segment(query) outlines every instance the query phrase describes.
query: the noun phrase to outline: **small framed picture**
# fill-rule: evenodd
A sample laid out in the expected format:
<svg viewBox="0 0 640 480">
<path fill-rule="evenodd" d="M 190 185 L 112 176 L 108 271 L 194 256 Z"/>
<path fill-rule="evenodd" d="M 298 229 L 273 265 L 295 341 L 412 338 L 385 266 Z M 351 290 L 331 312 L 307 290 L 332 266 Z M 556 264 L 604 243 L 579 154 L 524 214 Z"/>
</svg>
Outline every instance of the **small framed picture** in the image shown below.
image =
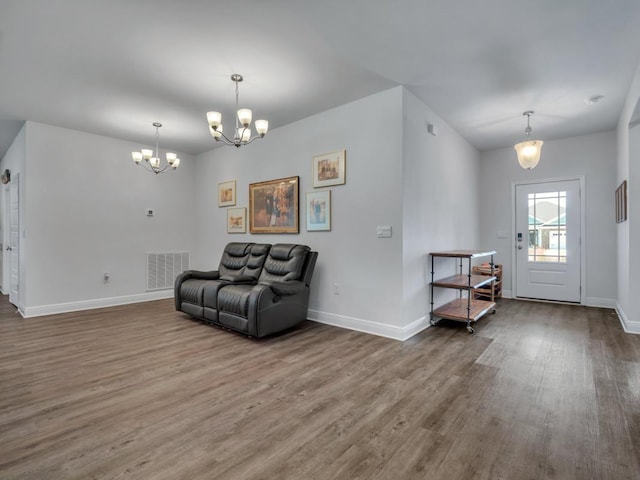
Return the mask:
<svg viewBox="0 0 640 480">
<path fill-rule="evenodd" d="M 308 192 L 306 194 L 306 227 L 307 231 L 331 231 L 331 190 L 324 190 L 326 191 Z"/>
<path fill-rule="evenodd" d="M 235 208 L 227 208 L 227 233 L 246 233 L 246 208 L 242 207 Z"/>
<path fill-rule="evenodd" d="M 346 150 L 338 151 L 314 156 L 312 169 L 313 179 L 313 186 L 316 188 L 345 184 Z"/>
<path fill-rule="evenodd" d="M 236 182 L 237 181 L 233 180 L 218 184 L 218 207 L 232 206 L 236 205 Z"/>
<path fill-rule="evenodd" d="M 249 184 L 249 227 L 250 233 L 299 233 L 299 176 Z"/>
</svg>

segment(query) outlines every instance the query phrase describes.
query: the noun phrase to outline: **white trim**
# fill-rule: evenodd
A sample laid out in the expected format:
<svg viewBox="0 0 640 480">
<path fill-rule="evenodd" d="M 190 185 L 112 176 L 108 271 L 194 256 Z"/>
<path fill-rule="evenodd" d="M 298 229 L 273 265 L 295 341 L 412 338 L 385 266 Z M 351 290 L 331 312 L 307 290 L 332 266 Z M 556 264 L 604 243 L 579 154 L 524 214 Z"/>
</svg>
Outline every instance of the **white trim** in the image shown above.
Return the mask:
<svg viewBox="0 0 640 480">
<path fill-rule="evenodd" d="M 89 300 L 48 305 L 29 307 L 20 312 L 26 318 L 27 318 L 86 310 L 150 301 L 169 298 L 173 298 L 174 294 L 173 288 L 169 290 L 157 291 L 140 294 Z"/>
<path fill-rule="evenodd" d="M 625 332 L 633 334 L 640 334 L 640 322 L 633 322 L 628 319 L 625 314 L 620 304 L 618 302 L 615 307 L 622 326 Z"/>
<path fill-rule="evenodd" d="M 511 217 L 512 225 L 512 264 L 511 279 L 513 288 L 517 296 L 517 286 L 516 241 L 516 208 L 515 204 L 516 188 L 519 185 L 526 185 L 570 181 L 578 180 L 580 182 L 581 232 L 580 247 L 581 251 L 580 266 L 581 289 L 580 300 L 580 305 L 587 305 L 586 290 L 587 290 L 586 277 L 586 207 L 585 175 L 580 176 L 560 177 L 549 179 L 520 180 L 512 182 L 511 207 L 512 213 Z M 514 296 L 510 298 L 518 298 Z"/>
<path fill-rule="evenodd" d="M 307 318 L 316 322 L 357 331 L 401 341 L 405 341 L 430 326 L 426 316 L 424 316 L 403 327 L 379 323 L 357 318 L 308 309 Z"/>
<path fill-rule="evenodd" d="M 608 308 L 615 309 L 617 304 L 615 299 L 602 298 L 594 297 L 586 297 L 586 306 L 591 307 Z"/>
</svg>

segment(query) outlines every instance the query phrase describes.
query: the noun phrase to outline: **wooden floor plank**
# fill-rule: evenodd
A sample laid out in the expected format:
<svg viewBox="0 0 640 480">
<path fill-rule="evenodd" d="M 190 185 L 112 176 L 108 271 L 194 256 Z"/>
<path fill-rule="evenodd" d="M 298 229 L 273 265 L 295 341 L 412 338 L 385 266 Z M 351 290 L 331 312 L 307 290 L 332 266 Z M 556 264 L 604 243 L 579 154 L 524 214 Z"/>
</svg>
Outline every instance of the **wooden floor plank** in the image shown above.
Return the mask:
<svg viewBox="0 0 640 480">
<path fill-rule="evenodd" d="M 172 300 L 167 300 L 23 320 L 4 297 L 0 301 L 0 479 L 240 479 L 449 479 L 638 479 L 640 465 L 640 337 L 624 333 L 613 310 L 500 299 L 497 313 L 478 322 L 475 335 L 469 335 L 462 324 L 444 320 L 404 343 L 310 322 L 278 336 L 257 340 L 199 323 L 174 310 Z"/>
</svg>

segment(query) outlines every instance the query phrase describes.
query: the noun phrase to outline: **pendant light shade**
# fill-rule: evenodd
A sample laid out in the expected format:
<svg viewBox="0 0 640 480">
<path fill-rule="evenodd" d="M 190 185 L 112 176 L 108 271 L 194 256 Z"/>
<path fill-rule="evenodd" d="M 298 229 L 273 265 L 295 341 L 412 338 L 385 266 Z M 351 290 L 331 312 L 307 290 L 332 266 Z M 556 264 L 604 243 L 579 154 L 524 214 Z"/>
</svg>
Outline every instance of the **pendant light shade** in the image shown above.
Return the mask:
<svg viewBox="0 0 640 480">
<path fill-rule="evenodd" d="M 514 146 L 520 166 L 525 169 L 533 169 L 539 163 L 542 147 L 544 142 L 539 140 L 532 140 L 530 141 L 526 141 L 519 143 Z"/>
<path fill-rule="evenodd" d="M 542 147 L 544 142 L 540 140 L 530 140 L 530 135 L 532 130 L 529 123 L 530 117 L 535 112 L 531 111 L 525 111 L 522 116 L 527 116 L 527 127 L 525 130 L 526 140 L 515 145 L 514 148 L 516 151 L 518 162 L 522 168 L 530 170 L 537 166 L 540 159 Z"/>
</svg>

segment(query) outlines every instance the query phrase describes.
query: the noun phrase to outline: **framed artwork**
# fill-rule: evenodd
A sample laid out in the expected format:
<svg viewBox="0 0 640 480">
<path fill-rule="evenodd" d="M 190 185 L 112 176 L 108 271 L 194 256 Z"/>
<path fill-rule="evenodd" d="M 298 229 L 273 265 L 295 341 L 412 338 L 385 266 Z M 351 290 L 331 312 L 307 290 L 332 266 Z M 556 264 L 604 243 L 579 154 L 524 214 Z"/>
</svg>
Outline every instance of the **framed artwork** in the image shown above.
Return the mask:
<svg viewBox="0 0 640 480">
<path fill-rule="evenodd" d="M 312 171 L 314 188 L 345 184 L 346 179 L 345 175 L 346 153 L 346 149 L 338 151 L 314 156 L 313 159 Z"/>
<path fill-rule="evenodd" d="M 233 206 L 236 204 L 236 182 L 237 181 L 233 180 L 218 184 L 218 207 Z"/>
<path fill-rule="evenodd" d="M 627 182 L 625 179 L 616 190 L 615 197 L 616 223 L 621 223 L 627 220 Z"/>
<path fill-rule="evenodd" d="M 299 176 L 249 184 L 249 228 L 251 233 L 299 233 Z"/>
<path fill-rule="evenodd" d="M 227 208 L 227 233 L 246 233 L 246 208 L 242 207 L 236 208 Z"/>
<path fill-rule="evenodd" d="M 331 231 L 331 190 L 324 190 L 326 191 L 308 192 L 306 194 L 306 227 L 307 231 Z"/>
</svg>

